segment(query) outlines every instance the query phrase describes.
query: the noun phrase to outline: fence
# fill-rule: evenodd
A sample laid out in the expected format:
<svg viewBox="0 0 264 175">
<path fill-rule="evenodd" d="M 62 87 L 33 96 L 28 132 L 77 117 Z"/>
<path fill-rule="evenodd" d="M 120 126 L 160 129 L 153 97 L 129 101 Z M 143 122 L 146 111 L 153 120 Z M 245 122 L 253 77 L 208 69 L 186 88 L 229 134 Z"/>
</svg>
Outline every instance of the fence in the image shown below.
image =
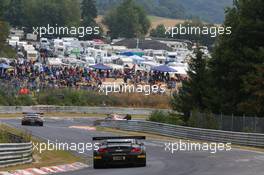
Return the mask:
<svg viewBox="0 0 264 175">
<path fill-rule="evenodd" d="M 73 113 L 80 113 L 99 114 L 108 114 L 112 113 L 123 114 L 142 115 L 149 115 L 156 109 L 148 108 L 131 108 L 111 107 L 90 107 L 72 106 L 0 106 L 0 113 L 13 113 L 32 112 L 39 112 L 48 113 L 52 112 Z M 167 111 L 169 111 L 165 109 L 161 109 L 159 110 Z"/>
<path fill-rule="evenodd" d="M 188 139 L 207 141 L 216 142 L 226 143 L 230 143 L 240 145 L 260 147 L 264 147 L 264 134 L 250 133 L 235 132 L 205 129 L 197 128 L 186 127 L 159 123 L 154 122 L 142 121 L 108 121 L 102 120 L 95 122 L 99 125 L 105 127 L 115 128 L 123 130 L 128 131 L 144 132 L 157 134 L 165 136 Z"/>
<path fill-rule="evenodd" d="M 208 114 L 196 112 L 192 112 L 192 116 L 196 118 L 196 127 L 203 128 L 205 128 L 204 127 L 208 121 L 208 115 L 210 115 L 210 117 L 213 117 L 213 121 L 216 126 L 216 130 L 217 129 L 228 131 L 245 132 L 249 132 L 264 133 L 264 118 L 262 118 L 254 116 L 240 116 L 217 114 Z"/>
<path fill-rule="evenodd" d="M 14 143 L 4 144 L 0 144 L 0 167 L 4 167 L 12 165 L 22 164 L 27 163 L 31 163 L 32 161 L 32 144 L 31 142 L 29 143 Z"/>
</svg>

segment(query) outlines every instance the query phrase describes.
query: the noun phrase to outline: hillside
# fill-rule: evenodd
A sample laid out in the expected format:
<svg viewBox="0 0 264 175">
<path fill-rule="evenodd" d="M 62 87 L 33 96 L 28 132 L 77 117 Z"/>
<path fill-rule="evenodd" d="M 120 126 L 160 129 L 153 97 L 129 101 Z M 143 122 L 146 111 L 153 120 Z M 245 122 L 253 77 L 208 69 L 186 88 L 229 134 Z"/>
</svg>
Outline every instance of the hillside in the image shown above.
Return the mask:
<svg viewBox="0 0 264 175">
<path fill-rule="evenodd" d="M 232 5 L 233 0 L 135 0 L 135 2 L 143 6 L 149 15 L 159 16 L 161 17 L 181 19 L 199 18 L 204 21 L 215 23 L 219 23 L 223 22 L 224 18 L 224 12 L 225 8 Z M 97 7 L 100 14 L 103 14 L 113 7 L 119 4 L 123 0 L 97 0 Z"/>
<path fill-rule="evenodd" d="M 166 26 L 174 26 L 180 23 L 182 23 L 186 20 L 174 19 L 169 18 L 154 16 L 148 16 L 149 20 L 150 18 L 151 24 L 151 28 L 155 28 L 160 24 L 164 24 Z M 105 27 L 102 23 L 103 16 L 101 15 L 99 15 L 96 19 L 97 22 L 101 24 L 104 28 L 105 29 L 106 29 L 106 25 Z"/>
</svg>

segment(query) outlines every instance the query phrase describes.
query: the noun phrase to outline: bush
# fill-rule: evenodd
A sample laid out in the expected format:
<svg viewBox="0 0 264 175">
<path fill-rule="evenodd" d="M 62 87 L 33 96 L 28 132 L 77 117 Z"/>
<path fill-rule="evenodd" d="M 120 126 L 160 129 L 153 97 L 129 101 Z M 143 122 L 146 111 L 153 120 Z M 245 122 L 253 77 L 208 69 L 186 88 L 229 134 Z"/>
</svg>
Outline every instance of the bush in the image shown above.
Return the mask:
<svg viewBox="0 0 264 175">
<path fill-rule="evenodd" d="M 182 116 L 179 115 L 175 113 L 170 113 L 162 111 L 158 111 L 159 110 L 152 112 L 152 113 L 148 119 L 148 121 L 150 121 L 162 123 L 177 125 L 183 125 L 184 123 L 182 119 Z"/>
<path fill-rule="evenodd" d="M 11 92 L 7 93 L 0 89 L 0 105 L 8 106 L 9 105 L 13 106 L 18 105 L 26 106 L 33 105 L 48 105 L 69 106 L 105 106 L 128 107 L 136 107 L 159 108 L 169 108 L 169 97 L 164 95 L 151 95 L 147 96 L 142 94 L 132 93 L 113 93 L 108 95 L 102 94 L 94 91 L 80 90 L 70 89 L 64 88 L 66 89 L 50 89 L 44 90 L 40 92 L 35 96 L 31 95 L 17 95 L 17 92 Z"/>
<path fill-rule="evenodd" d="M 214 116 L 210 112 L 200 113 L 197 111 L 193 111 L 191 116 L 190 117 L 188 122 L 188 126 L 193 127 L 203 128 L 210 129 L 219 129 L 218 123 L 217 122 Z"/>
</svg>

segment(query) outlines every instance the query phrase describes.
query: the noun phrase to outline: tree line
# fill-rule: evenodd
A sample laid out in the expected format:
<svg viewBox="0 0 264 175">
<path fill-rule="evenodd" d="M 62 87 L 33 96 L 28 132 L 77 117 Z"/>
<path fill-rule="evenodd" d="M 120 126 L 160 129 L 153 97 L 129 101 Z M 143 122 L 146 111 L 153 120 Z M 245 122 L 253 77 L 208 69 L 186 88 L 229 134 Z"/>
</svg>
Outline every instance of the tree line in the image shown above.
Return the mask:
<svg viewBox="0 0 264 175">
<path fill-rule="evenodd" d="M 213 51 L 212 58 L 208 58 L 198 49 L 196 52 L 196 57 L 192 58 L 189 65 L 189 69 L 188 73 L 189 79 L 184 81 L 179 93 L 175 93 L 172 100 L 173 109 L 185 113 L 185 121 L 188 121 L 192 110 L 196 110 L 206 112 L 240 115 L 255 116 L 264 117 L 264 29 L 264 1 L 260 0 L 235 0 L 232 8 L 227 9 L 224 26 L 232 26 L 232 34 L 218 37 Z"/>
</svg>

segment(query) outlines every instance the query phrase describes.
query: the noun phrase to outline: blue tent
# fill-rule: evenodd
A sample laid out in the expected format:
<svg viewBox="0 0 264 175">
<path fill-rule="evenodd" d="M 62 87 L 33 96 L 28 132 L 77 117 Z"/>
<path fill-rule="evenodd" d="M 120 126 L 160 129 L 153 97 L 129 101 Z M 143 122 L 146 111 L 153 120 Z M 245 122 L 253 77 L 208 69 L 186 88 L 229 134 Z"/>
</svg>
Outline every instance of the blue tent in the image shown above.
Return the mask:
<svg viewBox="0 0 264 175">
<path fill-rule="evenodd" d="M 157 66 L 152 68 L 151 70 L 161 72 L 176 72 L 178 71 L 166 65 L 160 65 L 162 66 Z"/>
<path fill-rule="evenodd" d="M 1 63 L 0 66 L 0 68 L 4 69 L 8 69 L 12 66 L 6 65 L 8 64 Z"/>
<path fill-rule="evenodd" d="M 121 54 L 121 55 L 128 56 L 133 56 L 135 54 L 132 52 L 124 52 L 122 53 Z"/>
<path fill-rule="evenodd" d="M 112 68 L 103 64 L 97 64 L 95 65 L 89 66 L 95 69 L 102 70 L 112 70 Z"/>
</svg>

